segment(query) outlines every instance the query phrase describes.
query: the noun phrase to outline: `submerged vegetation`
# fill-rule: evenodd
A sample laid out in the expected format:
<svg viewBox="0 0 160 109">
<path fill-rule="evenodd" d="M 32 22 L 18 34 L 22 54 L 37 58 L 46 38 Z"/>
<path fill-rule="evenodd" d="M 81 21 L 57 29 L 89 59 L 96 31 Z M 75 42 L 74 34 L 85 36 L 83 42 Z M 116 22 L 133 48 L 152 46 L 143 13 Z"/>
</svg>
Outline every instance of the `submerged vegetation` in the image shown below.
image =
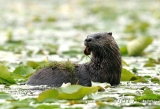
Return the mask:
<svg viewBox="0 0 160 109">
<path fill-rule="evenodd" d="M 24 108 L 35 109 L 64 108 L 69 109 L 73 108 L 75 109 L 88 108 L 103 109 L 107 108 L 114 109 L 126 109 L 130 107 L 153 109 L 159 109 L 160 95 L 160 48 L 159 44 L 160 40 L 159 35 L 160 24 L 159 20 L 160 16 L 160 2 L 158 1 L 141 0 L 137 1 L 115 1 L 117 0 L 88 1 L 84 0 L 64 1 L 49 0 L 43 1 L 34 0 L 34 1 L 29 0 L 25 1 L 13 1 L 9 0 L 4 2 L 1 1 L 0 20 L 0 67 L 0 108 L 7 109 Z M 66 69 L 73 73 L 75 65 L 87 62 L 90 60 L 90 56 L 88 57 L 83 54 L 83 48 L 84 50 L 83 42 L 87 35 L 91 33 L 100 32 L 102 31 L 112 32 L 114 37 L 120 48 L 123 61 L 123 67 L 121 77 L 121 82 L 120 86 L 112 87 L 107 83 L 92 83 L 93 87 L 87 87 L 76 85 L 72 85 L 66 84 L 61 87 L 56 89 L 52 87 L 42 86 L 28 86 L 24 84 L 30 76 L 37 70 L 41 68 L 51 66 L 54 68 Z"/>
</svg>

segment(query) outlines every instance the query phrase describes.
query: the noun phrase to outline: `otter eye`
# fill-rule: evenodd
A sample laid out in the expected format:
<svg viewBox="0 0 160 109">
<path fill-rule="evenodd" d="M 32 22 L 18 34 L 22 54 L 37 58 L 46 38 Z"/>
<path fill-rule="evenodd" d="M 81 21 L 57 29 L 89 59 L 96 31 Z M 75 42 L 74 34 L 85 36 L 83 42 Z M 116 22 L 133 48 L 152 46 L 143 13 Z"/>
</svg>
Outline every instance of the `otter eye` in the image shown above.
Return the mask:
<svg viewBox="0 0 160 109">
<path fill-rule="evenodd" d="M 99 36 L 94 37 L 97 39 L 98 39 L 101 37 Z"/>
</svg>

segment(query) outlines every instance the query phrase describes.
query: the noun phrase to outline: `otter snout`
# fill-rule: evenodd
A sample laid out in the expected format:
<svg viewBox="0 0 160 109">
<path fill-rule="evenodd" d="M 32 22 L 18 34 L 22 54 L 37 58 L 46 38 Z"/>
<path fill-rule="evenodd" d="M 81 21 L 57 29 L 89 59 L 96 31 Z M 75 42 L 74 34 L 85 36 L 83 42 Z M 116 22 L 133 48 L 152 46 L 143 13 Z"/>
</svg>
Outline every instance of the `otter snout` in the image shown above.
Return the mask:
<svg viewBox="0 0 160 109">
<path fill-rule="evenodd" d="M 86 37 L 85 42 L 91 42 L 92 40 L 92 38 L 87 38 Z"/>
</svg>

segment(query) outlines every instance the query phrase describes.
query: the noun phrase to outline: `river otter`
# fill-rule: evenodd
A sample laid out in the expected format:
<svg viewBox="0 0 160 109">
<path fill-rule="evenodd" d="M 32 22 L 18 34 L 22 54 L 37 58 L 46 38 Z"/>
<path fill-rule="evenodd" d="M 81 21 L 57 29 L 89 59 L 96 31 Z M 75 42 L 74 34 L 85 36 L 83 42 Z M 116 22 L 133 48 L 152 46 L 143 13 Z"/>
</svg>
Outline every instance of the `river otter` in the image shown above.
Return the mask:
<svg viewBox="0 0 160 109">
<path fill-rule="evenodd" d="M 73 72 L 70 71 L 66 69 L 61 69 L 57 67 L 49 66 L 45 68 L 43 68 L 35 72 L 27 82 L 27 84 L 32 85 L 51 85 L 55 87 L 59 87 L 64 83 L 70 82 L 71 84 L 75 84 L 77 83 L 84 86 L 91 86 L 91 81 L 96 82 L 107 82 L 111 84 L 112 86 L 117 85 L 119 85 L 120 81 L 122 65 L 121 62 L 121 56 L 119 48 L 113 37 L 111 32 L 107 33 L 108 32 L 100 32 L 102 33 L 97 33 L 88 35 L 84 42 L 85 47 L 84 54 L 88 55 L 92 54 L 91 61 L 88 63 L 83 64 L 79 65 L 75 63 Z"/>
</svg>

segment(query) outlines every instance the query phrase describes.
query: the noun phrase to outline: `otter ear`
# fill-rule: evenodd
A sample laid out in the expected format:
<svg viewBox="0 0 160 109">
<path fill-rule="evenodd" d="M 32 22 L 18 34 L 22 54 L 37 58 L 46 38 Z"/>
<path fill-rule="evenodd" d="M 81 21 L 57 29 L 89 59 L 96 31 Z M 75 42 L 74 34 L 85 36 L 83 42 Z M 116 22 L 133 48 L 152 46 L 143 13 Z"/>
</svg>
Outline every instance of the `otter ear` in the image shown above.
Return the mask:
<svg viewBox="0 0 160 109">
<path fill-rule="evenodd" d="M 112 32 L 110 32 L 106 34 L 108 34 L 108 35 L 112 36 Z"/>
</svg>

